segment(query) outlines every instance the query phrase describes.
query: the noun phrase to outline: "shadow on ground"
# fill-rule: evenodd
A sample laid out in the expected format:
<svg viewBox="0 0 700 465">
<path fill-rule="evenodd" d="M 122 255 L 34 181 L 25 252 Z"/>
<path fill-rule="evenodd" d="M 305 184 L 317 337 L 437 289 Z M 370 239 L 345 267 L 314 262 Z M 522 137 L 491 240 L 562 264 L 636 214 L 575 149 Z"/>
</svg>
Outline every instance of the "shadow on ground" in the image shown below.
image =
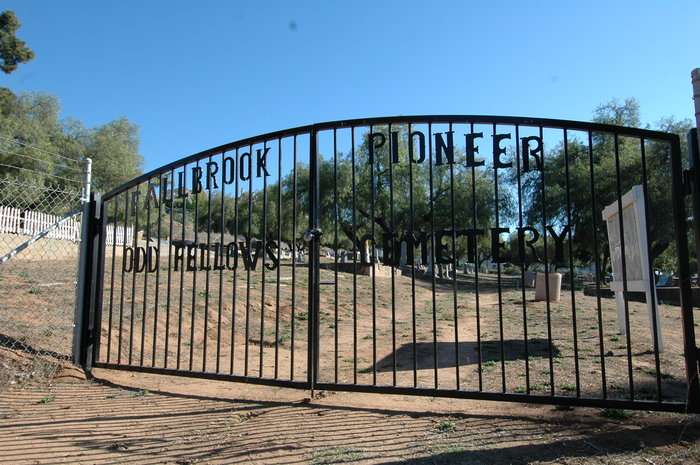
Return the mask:
<svg viewBox="0 0 700 465">
<path fill-rule="evenodd" d="M 14 390 L 0 394 L 0 450 L 4 451 L 0 462 L 25 463 L 62 461 L 73 463 L 151 463 L 155 461 L 183 464 L 200 463 L 283 463 L 287 464 L 382 463 L 402 464 L 503 463 L 525 464 L 534 462 L 599 463 L 659 462 L 659 458 L 672 458 L 671 463 L 689 463 L 699 460 L 700 425 L 683 415 L 637 413 L 630 417 L 620 414 L 619 420 L 603 419 L 598 410 L 584 409 L 561 411 L 548 407 L 527 407 L 515 404 L 511 412 L 501 404 L 488 404 L 495 407 L 492 414 L 480 403 L 461 401 L 448 404 L 465 408 L 460 412 L 436 412 L 431 399 L 411 399 L 329 393 L 322 399 L 283 402 L 222 399 L 205 395 L 189 395 L 160 391 L 146 391 L 109 383 L 56 384 L 52 389 Z M 241 386 L 230 383 L 231 393 Z"/>
<path fill-rule="evenodd" d="M 416 342 L 415 349 L 416 369 L 433 369 L 435 365 L 433 355 L 437 346 L 437 369 L 454 367 L 458 359 L 460 366 L 477 364 L 479 360 L 479 347 L 481 351 L 481 359 L 482 363 L 501 360 L 501 341 L 482 341 L 479 345 L 478 341 L 460 341 L 458 345 L 459 358 L 455 357 L 456 347 L 455 342 L 438 341 L 435 345 L 431 342 Z M 523 339 L 503 340 L 503 361 L 525 360 L 527 353 L 530 358 L 541 357 L 549 357 L 550 347 L 547 339 L 539 338 L 528 339 L 527 350 Z M 393 353 L 377 361 L 376 368 L 377 372 L 387 372 L 393 370 L 393 361 L 397 362 L 397 371 L 413 371 L 414 349 L 414 344 L 404 344 Z M 552 357 L 559 357 L 561 353 L 554 342 L 551 347 Z"/>
</svg>

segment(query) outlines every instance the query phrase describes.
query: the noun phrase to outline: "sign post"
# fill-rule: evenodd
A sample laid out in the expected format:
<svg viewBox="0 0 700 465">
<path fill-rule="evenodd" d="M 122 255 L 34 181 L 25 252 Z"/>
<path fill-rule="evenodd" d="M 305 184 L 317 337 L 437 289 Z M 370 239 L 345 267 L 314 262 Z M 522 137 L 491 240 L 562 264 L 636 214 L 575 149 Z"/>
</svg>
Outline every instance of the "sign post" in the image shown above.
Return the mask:
<svg viewBox="0 0 700 465">
<path fill-rule="evenodd" d="M 663 351 L 661 324 L 658 308 L 654 313 L 654 304 L 658 302 L 654 277 L 649 274 L 648 240 L 643 189 L 641 185 L 636 185 L 621 197 L 622 215 L 618 213 L 618 201 L 613 202 L 603 209 L 602 216 L 606 222 L 611 261 L 613 270 L 613 279 L 610 285 L 615 294 L 619 332 L 626 335 L 624 289 L 622 263 L 622 242 L 620 236 L 620 221 L 622 221 L 624 233 L 625 270 L 627 281 L 627 291 L 645 292 L 652 340 L 656 326 L 659 353 Z"/>
</svg>

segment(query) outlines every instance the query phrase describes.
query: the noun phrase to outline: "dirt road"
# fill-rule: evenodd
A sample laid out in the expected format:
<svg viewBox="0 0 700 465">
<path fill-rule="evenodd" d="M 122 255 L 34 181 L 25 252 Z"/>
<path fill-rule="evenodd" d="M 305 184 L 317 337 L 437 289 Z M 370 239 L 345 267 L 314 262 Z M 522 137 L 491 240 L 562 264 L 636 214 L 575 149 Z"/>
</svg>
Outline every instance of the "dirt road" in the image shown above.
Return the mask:
<svg viewBox="0 0 700 465">
<path fill-rule="evenodd" d="M 586 409 L 561 410 L 548 406 L 530 406 L 504 403 L 357 394 L 323 393 L 311 400 L 308 392 L 228 383 L 96 370 L 101 382 L 60 379 L 50 387 L 29 386 L 0 393 L 0 463 L 158 463 L 191 464 L 197 463 L 322 464 L 349 463 L 440 464 L 564 463 L 569 464 L 677 464 L 700 463 L 700 421 L 691 416 L 640 412 L 632 413 Z"/>
</svg>

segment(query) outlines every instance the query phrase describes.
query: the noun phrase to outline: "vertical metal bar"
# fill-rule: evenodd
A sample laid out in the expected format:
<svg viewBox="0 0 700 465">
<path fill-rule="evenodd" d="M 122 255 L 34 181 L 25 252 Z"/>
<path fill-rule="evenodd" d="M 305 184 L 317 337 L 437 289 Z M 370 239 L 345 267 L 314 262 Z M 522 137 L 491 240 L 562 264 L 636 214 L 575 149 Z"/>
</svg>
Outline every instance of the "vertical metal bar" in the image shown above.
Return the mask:
<svg viewBox="0 0 700 465">
<path fill-rule="evenodd" d="M 86 239 L 89 233 L 89 211 L 91 207 L 90 200 L 91 159 L 87 157 L 85 166 L 83 187 L 81 199 L 82 221 L 80 234 L 81 242 L 79 249 L 78 278 L 75 296 L 75 303 L 73 319 L 74 324 L 72 334 L 72 358 L 75 363 L 85 366 L 87 337 L 86 325 L 89 321 L 88 302 L 89 295 L 88 290 L 90 284 L 88 271 L 91 265 L 89 251 L 90 246 Z M 0 259 L 5 260 L 12 257 L 16 250 Z M 30 244 L 25 241 L 25 245 Z"/>
<path fill-rule="evenodd" d="M 692 193 L 692 206 L 691 208 L 693 220 L 693 236 L 695 243 L 695 248 L 696 260 L 700 255 L 700 141 L 700 136 L 698 136 L 699 128 L 691 128 L 687 134 L 688 154 L 688 165 L 691 175 L 692 173 L 689 189 Z M 696 107 L 700 109 L 700 94 L 694 95 Z M 700 78 L 700 67 L 693 72 L 693 78 Z M 692 84 L 700 86 L 700 80 L 694 80 Z M 696 118 L 700 120 L 700 112 L 696 112 Z"/>
<path fill-rule="evenodd" d="M 180 264 L 180 276 L 178 322 L 177 351 L 177 356 L 176 367 L 179 371 L 181 362 L 182 329 L 183 310 L 184 288 L 184 274 L 187 257 L 187 249 L 185 243 L 186 207 L 188 192 L 187 194 L 186 182 L 187 164 L 183 165 L 182 178 L 182 183 L 179 187 L 181 196 L 182 208 L 181 228 L 182 260 Z"/>
<path fill-rule="evenodd" d="M 355 167 L 355 144 L 354 135 L 355 128 L 351 126 L 351 170 L 352 192 L 352 220 L 353 242 L 353 384 L 357 384 L 357 244 L 356 211 L 356 190 Z"/>
<path fill-rule="evenodd" d="M 246 306 L 245 325 L 244 376 L 248 376 L 249 354 L 249 342 L 250 298 L 250 278 L 252 265 L 246 267 L 246 273 L 247 277 L 246 282 Z M 247 252 L 248 254 L 252 253 L 252 169 L 252 152 L 253 154 L 252 144 L 249 145 L 248 170 L 248 197 L 247 234 Z"/>
<path fill-rule="evenodd" d="M 389 142 L 388 151 L 389 174 L 390 216 L 390 227 L 391 231 L 390 236 L 391 262 L 391 313 L 392 347 L 392 385 L 396 387 L 397 381 L 396 332 L 396 316 L 395 293 L 395 268 L 397 264 L 396 251 L 396 241 L 394 221 L 394 197 L 393 193 L 394 189 L 393 180 L 393 155 L 391 123 L 389 124 L 387 137 Z M 398 154 L 398 146 L 396 150 Z M 388 252 L 384 251 L 385 255 Z"/>
<path fill-rule="evenodd" d="M 192 300 L 191 316 L 190 337 L 189 362 L 189 370 L 193 371 L 193 360 L 195 340 L 195 325 L 197 285 L 197 278 L 198 270 L 195 262 L 194 270 L 192 271 L 193 275 Z M 198 254 L 199 240 L 199 192 L 194 192 L 198 189 L 195 186 L 195 179 L 193 174 L 192 182 L 194 197 L 194 210 L 193 219 L 194 241 L 195 252 Z M 196 168 L 200 170 L 199 161 L 198 159 L 196 163 Z"/>
<path fill-rule="evenodd" d="M 220 263 L 214 265 L 219 268 L 219 277 L 218 308 L 217 331 L 216 366 L 216 373 L 220 373 L 221 341 L 222 311 L 223 311 L 223 289 L 224 285 L 223 278 L 223 271 L 225 267 L 225 255 L 227 252 L 225 245 L 225 239 L 224 235 L 225 229 L 225 211 L 224 207 L 225 201 L 225 185 L 226 175 L 225 170 L 226 166 L 225 159 L 226 152 L 224 150 L 221 155 L 221 186 L 220 195 L 221 199 L 220 206 L 220 242 L 218 255 Z"/>
<path fill-rule="evenodd" d="M 501 370 L 502 388 L 502 392 L 506 392 L 505 356 L 504 341 L 503 316 L 502 293 L 502 286 L 501 265 L 500 260 L 496 262 L 497 270 L 497 275 L 498 305 L 499 325 Z M 498 168 L 494 163 L 494 197 L 495 201 L 494 205 L 495 209 L 495 220 L 496 228 L 500 227 L 499 199 L 498 188 Z M 495 140 L 496 134 L 496 125 L 494 122 L 492 133 Z"/>
<path fill-rule="evenodd" d="M 334 184 L 333 188 L 334 204 L 334 382 L 338 385 L 338 363 L 339 341 L 338 310 L 338 214 L 338 198 L 337 179 L 338 175 L 337 170 L 337 129 L 333 127 L 333 164 Z"/>
<path fill-rule="evenodd" d="M 234 262 L 234 266 L 232 282 L 232 317 L 230 351 L 230 360 L 229 373 L 233 375 L 235 366 L 235 340 L 236 318 L 237 290 L 237 272 L 239 261 L 239 251 L 240 247 L 239 238 L 239 224 L 238 209 L 239 187 L 240 168 L 239 149 L 238 146 L 235 150 L 234 177 L 234 241 L 235 245 L 234 250 L 235 255 Z"/>
<path fill-rule="evenodd" d="M 87 229 L 87 247 L 83 250 L 87 252 L 87 262 L 84 270 L 86 279 L 84 288 L 82 320 L 80 325 L 81 335 L 79 340 L 80 346 L 80 363 L 88 372 L 98 358 L 101 336 L 101 320 L 103 301 L 104 255 L 105 241 L 104 205 L 99 195 L 92 192 L 90 196 L 88 208 L 88 217 L 83 220 L 89 221 Z"/>
<path fill-rule="evenodd" d="M 650 218 L 648 209 L 649 199 L 647 179 L 647 171 L 645 145 L 645 139 L 640 137 L 640 143 L 642 170 L 642 181 L 644 201 L 645 226 L 647 239 L 648 276 L 649 282 L 652 292 L 650 292 L 651 300 L 653 340 L 654 347 L 655 371 L 657 394 L 657 401 L 661 402 L 662 398 L 661 375 L 659 348 L 659 330 L 657 322 L 657 315 L 658 309 L 657 307 L 653 266 L 650 248 L 651 234 L 648 219 Z"/>
<path fill-rule="evenodd" d="M 92 232 L 94 220 L 94 203 L 88 194 L 82 197 L 82 218 L 80 238 L 78 281 L 76 289 L 76 302 L 74 314 L 74 321 L 72 347 L 73 362 L 88 370 L 88 356 L 91 314 L 92 310 L 91 294 L 92 288 L 92 268 L 94 261 Z"/>
<path fill-rule="evenodd" d="M 568 247 L 569 255 L 569 265 L 571 300 L 572 324 L 573 333 L 574 353 L 575 378 L 576 386 L 576 396 L 580 398 L 580 380 L 579 367 L 578 344 L 577 322 L 575 292 L 575 281 L 574 277 L 572 228 L 571 211 L 570 188 L 569 158 L 568 147 L 568 131 L 564 127 L 564 148 L 566 188 L 567 222 L 569 227 L 568 231 L 569 241 Z"/>
<path fill-rule="evenodd" d="M 146 319 L 148 296 L 148 275 L 149 271 L 148 252 L 150 245 L 150 229 L 151 207 L 150 197 L 151 179 L 149 178 L 147 182 L 145 200 L 147 213 L 146 226 L 146 241 L 144 261 L 145 261 L 144 270 L 144 297 L 142 310 L 140 356 L 140 360 L 139 364 L 143 367 L 145 347 L 145 335 Z"/>
<path fill-rule="evenodd" d="M 628 299 L 628 293 L 625 244 L 624 238 L 623 211 L 622 202 L 621 179 L 619 156 L 619 138 L 617 133 L 614 133 L 614 150 L 615 158 L 616 180 L 617 206 L 619 221 L 619 227 L 621 254 L 621 260 L 623 287 L 623 295 L 625 319 L 627 354 L 628 375 L 630 394 L 630 399 L 634 401 L 634 389 L 631 342 Z"/>
<path fill-rule="evenodd" d="M 479 268 L 480 262 L 478 252 L 478 242 L 475 237 L 473 242 L 474 250 L 474 266 L 475 296 L 476 318 L 478 369 L 478 390 L 483 392 L 483 379 L 482 356 L 481 336 L 480 315 L 480 301 L 479 278 Z M 477 229 L 477 214 L 476 191 L 476 165 L 472 164 L 471 170 L 472 218 L 472 227 L 475 232 Z M 470 122 L 470 133 L 474 134 L 474 124 Z"/>
<path fill-rule="evenodd" d="M 523 334 L 525 358 L 525 368 L 526 394 L 530 394 L 529 346 L 527 310 L 525 284 L 525 264 L 526 260 L 524 246 L 524 238 L 518 243 L 521 274 L 521 293 L 523 317 Z M 519 132 L 519 126 L 515 126 L 516 135 L 515 139 L 516 153 L 517 185 L 518 205 L 518 220 L 519 234 L 524 234 L 522 231 L 523 225 L 521 167 L 520 158 L 521 156 L 519 144 L 520 139 Z M 528 153 L 523 153 L 522 156 L 527 157 Z"/>
<path fill-rule="evenodd" d="M 163 175 L 159 175 L 159 189 L 157 201 L 158 209 L 157 238 L 157 244 L 155 260 L 156 260 L 156 285 L 154 303 L 154 322 L 152 348 L 152 356 L 151 367 L 155 366 L 157 339 L 158 318 L 160 277 L 160 257 L 161 239 L 162 217 L 163 189 Z M 166 330 L 165 338 L 167 341 L 168 335 Z"/>
<path fill-rule="evenodd" d="M 553 352 L 552 339 L 551 312 L 550 300 L 549 277 L 549 270 L 547 240 L 546 190 L 545 173 L 545 149 L 543 133 L 543 127 L 539 126 L 539 137 L 542 145 L 541 158 L 542 162 L 541 183 L 542 207 L 543 234 L 544 250 L 545 285 L 546 303 L 547 325 L 548 349 L 550 384 L 550 393 L 553 397 L 555 391 L 554 379 Z"/>
<path fill-rule="evenodd" d="M 174 194 L 175 188 L 174 173 L 174 169 L 171 169 L 170 174 L 170 189 L 169 222 L 168 245 L 168 269 L 167 282 L 166 305 L 166 332 L 164 352 L 164 367 L 168 368 L 169 345 L 170 323 L 171 288 L 172 279 L 171 275 L 172 261 L 172 244 L 173 222 Z"/>
<path fill-rule="evenodd" d="M 308 363 L 307 372 L 309 388 L 313 392 L 318 379 L 318 368 L 319 356 L 318 352 L 319 334 L 319 264 L 320 239 L 318 234 L 313 234 L 309 246 L 309 272 L 308 303 L 309 312 L 308 323 Z M 317 134 L 316 129 L 312 128 L 309 134 L 310 138 L 309 145 L 310 152 L 309 193 L 310 205 L 309 218 L 309 231 L 317 231 L 319 227 L 319 204 L 320 186 L 319 165 L 317 145 Z"/>
<path fill-rule="evenodd" d="M 125 277 L 126 255 L 128 223 L 129 205 L 129 193 L 128 189 L 124 192 L 125 198 L 124 222 L 122 249 L 122 268 L 120 285 L 121 289 L 120 294 L 119 324 L 117 364 L 121 364 L 123 330 L 124 297 L 124 285 Z M 116 228 L 116 222 L 115 224 L 115 230 Z"/>
<path fill-rule="evenodd" d="M 416 329 L 416 308 L 415 295 L 416 291 L 415 284 L 415 249 L 414 212 L 413 179 L 413 163 L 414 165 L 412 134 L 411 122 L 408 125 L 408 134 L 409 148 L 408 152 L 409 176 L 409 198 L 410 222 L 409 229 L 410 239 L 406 246 L 411 248 L 411 296 L 412 326 L 412 339 L 413 387 L 417 387 L 417 362 Z"/>
<path fill-rule="evenodd" d="M 267 226 L 267 190 L 266 175 L 263 170 L 263 218 L 261 234 L 262 245 L 261 282 L 261 298 L 260 321 L 260 337 L 259 360 L 259 377 L 263 377 L 263 373 L 264 339 L 264 322 L 265 300 L 265 273 L 266 269 L 265 265 Z M 266 140 L 263 143 L 263 152 L 265 152 L 267 148 Z"/>
<path fill-rule="evenodd" d="M 683 333 L 684 353 L 687 383 L 687 411 L 697 413 L 700 409 L 700 386 L 698 382 L 698 356 L 695 338 L 693 304 L 690 282 L 690 274 L 688 260 L 682 258 L 689 256 L 687 239 L 686 208 L 684 202 L 684 193 L 680 144 L 680 139 L 676 136 L 671 141 L 672 189 L 675 235 L 677 248 L 679 281 L 683 327 Z"/>
<path fill-rule="evenodd" d="M 135 204 L 133 206 L 135 220 L 134 221 L 133 244 L 133 250 L 132 257 L 133 261 L 132 270 L 131 308 L 130 325 L 129 359 L 129 365 L 132 365 L 133 359 L 133 344 L 134 322 L 135 297 L 136 295 L 136 258 L 138 243 L 138 231 L 139 227 L 138 214 L 138 198 L 140 194 L 139 184 L 137 185 L 135 191 L 132 195 L 131 201 Z"/>
<path fill-rule="evenodd" d="M 370 230 L 372 246 L 371 253 L 371 276 L 372 298 L 372 384 L 376 385 L 377 344 L 376 337 L 376 272 L 375 268 L 376 256 L 375 215 L 376 189 L 375 173 L 376 159 L 376 154 L 374 154 L 373 127 L 371 124 L 369 130 L 369 149 L 371 154 L 370 159 L 371 164 L 370 169 L 371 194 L 370 209 Z"/>
<path fill-rule="evenodd" d="M 601 301 L 600 290 L 601 269 L 598 242 L 598 232 L 597 219 L 598 211 L 596 203 L 594 172 L 592 133 L 588 130 L 588 149 L 590 176 L 591 204 L 593 235 L 593 243 L 595 259 L 595 263 L 596 281 L 595 279 L 596 291 L 599 346 L 599 352 L 601 367 L 601 373 L 602 391 L 603 399 L 607 398 L 605 355 L 603 332 L 602 305 Z"/>
<path fill-rule="evenodd" d="M 452 274 L 453 308 L 454 335 L 455 355 L 455 363 L 456 389 L 459 390 L 460 386 L 459 334 L 458 310 L 457 305 L 457 283 L 456 276 L 457 270 L 456 233 L 455 210 L 454 185 L 454 165 L 453 161 L 449 161 L 450 181 L 450 194 L 451 228 L 452 262 L 453 273 Z M 453 124 L 449 122 L 449 132 L 452 133 Z"/>
<path fill-rule="evenodd" d="M 208 158 L 204 175 L 206 177 L 205 186 L 208 187 L 207 192 L 207 239 L 206 246 L 202 248 L 200 253 L 206 251 L 205 282 L 205 305 L 204 312 L 203 335 L 202 371 L 206 373 L 207 359 L 208 327 L 208 321 L 210 293 L 210 286 L 211 252 L 210 248 L 211 240 L 211 197 L 210 172 L 212 159 L 210 154 Z M 200 264 L 202 263 L 200 257 Z"/>
<path fill-rule="evenodd" d="M 292 279 L 291 302 L 291 333 L 290 376 L 290 380 L 294 380 L 295 342 L 295 321 L 296 317 L 295 313 L 296 301 L 296 267 L 297 247 L 296 243 L 297 239 L 296 221 L 297 217 L 297 135 L 293 135 L 293 156 L 292 179 L 292 241 Z"/>
<path fill-rule="evenodd" d="M 107 355 L 106 359 L 107 363 L 110 363 L 111 351 L 112 329 L 113 307 L 114 285 L 115 264 L 116 260 L 115 254 L 116 248 L 117 217 L 118 213 L 118 195 L 114 201 L 113 224 L 112 251 L 111 275 L 109 308 L 108 325 L 107 348 Z"/>
<path fill-rule="evenodd" d="M 280 282 L 281 260 L 281 245 L 282 217 L 281 213 L 282 191 L 282 180 L 281 176 L 282 168 L 282 139 L 278 137 L 278 167 L 277 190 L 277 255 L 278 263 L 276 269 L 276 304 L 275 327 L 275 341 L 274 378 L 278 379 L 279 345 L 279 333 L 280 311 Z"/>
<path fill-rule="evenodd" d="M 91 281 L 95 284 L 93 285 L 92 308 L 92 316 L 93 320 L 91 328 L 92 355 L 85 367 L 89 369 L 95 361 L 99 360 L 100 347 L 101 341 L 102 317 L 103 303 L 105 255 L 106 243 L 106 215 L 105 204 L 102 200 L 99 194 L 91 193 L 94 200 L 96 217 L 95 220 L 95 236 L 94 240 L 95 248 L 93 277 Z"/>
<path fill-rule="evenodd" d="M 438 358 L 436 307 L 436 292 L 435 269 L 435 255 L 436 251 L 435 244 L 435 234 L 434 199 L 433 176 L 432 139 L 432 123 L 428 123 L 428 138 L 429 190 L 429 205 L 431 225 L 431 231 L 430 235 L 431 245 L 430 263 L 431 275 L 432 313 L 433 345 L 434 384 L 434 388 L 438 390 Z"/>
</svg>

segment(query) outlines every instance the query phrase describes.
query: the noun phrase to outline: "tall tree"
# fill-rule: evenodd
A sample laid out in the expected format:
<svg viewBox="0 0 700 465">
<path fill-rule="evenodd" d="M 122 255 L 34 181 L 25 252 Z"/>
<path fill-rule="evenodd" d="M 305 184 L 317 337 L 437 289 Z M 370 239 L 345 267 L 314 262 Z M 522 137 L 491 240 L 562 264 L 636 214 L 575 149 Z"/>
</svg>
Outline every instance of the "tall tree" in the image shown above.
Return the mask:
<svg viewBox="0 0 700 465">
<path fill-rule="evenodd" d="M 622 195 L 634 186 L 644 183 L 640 138 L 618 136 L 618 149 L 616 158 L 614 137 L 611 133 L 596 132 L 592 134 L 590 150 L 587 135 L 573 132 L 569 134 L 566 150 L 562 141 L 544 155 L 544 176 L 546 181 L 544 207 L 549 224 L 569 225 L 571 229 L 573 261 L 584 266 L 595 260 L 593 244 L 598 243 L 599 259 L 606 266 L 609 262 L 609 250 L 607 242 L 607 229 L 600 214 L 603 208 L 616 202 L 618 194 Z M 670 194 L 671 180 L 671 164 L 668 144 L 648 140 L 645 146 L 646 179 L 649 202 L 647 223 L 650 229 L 650 246 L 652 261 L 671 249 L 673 242 L 673 211 Z M 640 127 L 639 104 L 634 98 L 621 102 L 613 100 L 597 107 L 594 113 L 593 121 L 605 124 L 636 127 Z M 524 181 L 524 191 L 532 200 L 528 205 L 525 213 L 529 224 L 542 224 L 543 199 L 539 172 L 532 172 Z M 670 119 L 656 124 L 659 130 L 680 134 L 682 141 L 690 125 L 690 121 L 677 121 Z M 591 192 L 591 175 L 595 182 L 595 191 Z"/>
<path fill-rule="evenodd" d="M 8 74 L 16 70 L 19 64 L 28 62 L 34 58 L 34 52 L 21 39 L 17 38 L 16 33 L 21 25 L 14 12 L 7 10 L 0 14 L 0 68 L 4 73 Z"/>
</svg>

